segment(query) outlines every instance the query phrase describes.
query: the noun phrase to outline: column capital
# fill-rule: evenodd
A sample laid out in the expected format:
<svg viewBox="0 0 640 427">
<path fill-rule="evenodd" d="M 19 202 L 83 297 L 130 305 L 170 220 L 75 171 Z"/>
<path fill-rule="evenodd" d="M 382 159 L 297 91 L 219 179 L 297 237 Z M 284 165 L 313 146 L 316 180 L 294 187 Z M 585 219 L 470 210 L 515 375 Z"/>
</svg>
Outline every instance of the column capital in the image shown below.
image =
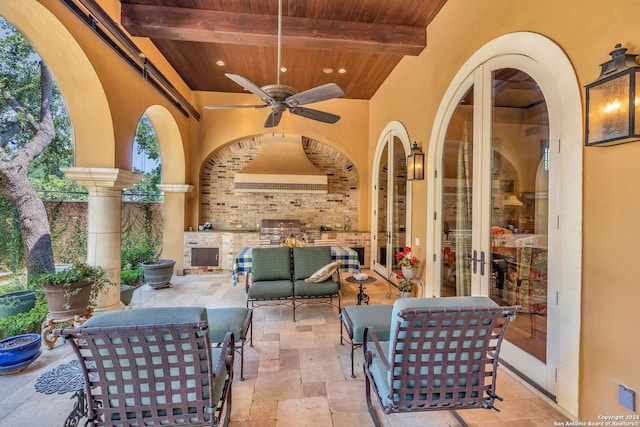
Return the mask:
<svg viewBox="0 0 640 427">
<path fill-rule="evenodd" d="M 161 191 L 165 192 L 184 193 L 189 193 L 193 192 L 195 187 L 193 185 L 185 184 L 160 184 L 156 187 Z"/>
<path fill-rule="evenodd" d="M 69 167 L 60 169 L 66 176 L 75 181 L 80 185 L 86 187 L 90 190 L 95 189 L 109 189 L 122 191 L 123 189 L 131 187 L 145 177 L 141 174 L 137 174 L 130 171 L 114 168 Z"/>
</svg>

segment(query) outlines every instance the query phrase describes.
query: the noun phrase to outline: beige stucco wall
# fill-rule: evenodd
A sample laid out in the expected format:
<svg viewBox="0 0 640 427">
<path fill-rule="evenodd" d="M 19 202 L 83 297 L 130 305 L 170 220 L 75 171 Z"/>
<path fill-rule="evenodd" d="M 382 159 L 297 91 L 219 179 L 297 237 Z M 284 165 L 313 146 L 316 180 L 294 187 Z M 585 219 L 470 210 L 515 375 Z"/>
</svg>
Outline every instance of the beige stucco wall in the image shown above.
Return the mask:
<svg viewBox="0 0 640 427">
<path fill-rule="evenodd" d="M 553 0 L 512 2 L 508 0 L 477 1 L 449 0 L 429 28 L 427 34 L 428 46 L 420 57 L 405 58 L 370 102 L 370 156 L 378 134 L 389 120 L 399 120 L 405 125 L 411 138 L 426 145 L 429 140 L 436 111 L 453 76 L 475 51 L 496 37 L 510 32 L 527 31 L 539 33 L 557 43 L 565 52 L 574 67 L 580 87 L 596 79 L 599 73 L 599 64 L 609 59 L 608 52 L 619 42 L 632 52 L 640 53 L 640 37 L 637 31 L 636 18 L 640 12 L 640 1 L 620 0 L 603 3 L 597 0 L 589 0 L 557 2 Z M 585 420 L 597 420 L 598 415 L 631 413 L 618 404 L 617 384 L 623 384 L 635 390 L 640 390 L 640 370 L 636 361 L 640 346 L 636 337 L 636 326 L 640 321 L 640 312 L 636 307 L 640 294 L 632 265 L 640 252 L 634 227 L 640 190 L 634 183 L 640 179 L 640 171 L 635 165 L 640 154 L 640 144 L 630 144 L 616 147 L 584 149 L 584 208 L 582 300 L 582 322 L 580 354 L 579 416 Z M 420 213 L 425 211 L 428 184 L 424 181 L 414 184 L 413 235 L 425 238 L 425 217 Z"/>
</svg>

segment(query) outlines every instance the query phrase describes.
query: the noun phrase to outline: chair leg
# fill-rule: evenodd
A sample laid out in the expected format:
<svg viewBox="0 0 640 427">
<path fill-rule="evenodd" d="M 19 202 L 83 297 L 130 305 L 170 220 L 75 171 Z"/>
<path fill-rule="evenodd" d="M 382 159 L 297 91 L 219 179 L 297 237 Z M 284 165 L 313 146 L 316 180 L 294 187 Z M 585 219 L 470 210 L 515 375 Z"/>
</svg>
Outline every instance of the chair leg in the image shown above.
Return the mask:
<svg viewBox="0 0 640 427">
<path fill-rule="evenodd" d="M 459 422 L 461 427 L 468 427 L 468 424 L 462 418 L 458 413 L 456 410 L 452 410 L 451 412 L 455 419 Z"/>
<path fill-rule="evenodd" d="M 369 376 L 367 374 L 366 369 L 363 364 L 363 368 L 365 380 L 365 385 L 366 401 L 369 412 L 375 427 L 383 427 L 374 408 L 371 397 L 371 385 Z"/>
<path fill-rule="evenodd" d="M 351 350 L 350 354 L 351 364 L 351 378 L 356 378 L 354 371 L 354 354 L 356 346 L 354 344 L 352 340 L 351 343 Z"/>
</svg>

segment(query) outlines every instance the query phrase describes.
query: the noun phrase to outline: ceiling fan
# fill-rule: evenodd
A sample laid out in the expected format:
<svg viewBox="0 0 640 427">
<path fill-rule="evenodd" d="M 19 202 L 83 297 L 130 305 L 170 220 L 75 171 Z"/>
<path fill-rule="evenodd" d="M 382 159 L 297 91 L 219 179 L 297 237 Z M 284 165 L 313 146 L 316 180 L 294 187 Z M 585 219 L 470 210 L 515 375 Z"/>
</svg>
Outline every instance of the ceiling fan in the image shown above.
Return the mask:
<svg viewBox="0 0 640 427">
<path fill-rule="evenodd" d="M 252 105 L 206 106 L 205 109 L 255 108 L 271 107 L 271 112 L 264 123 L 266 128 L 278 126 L 283 114 L 287 109 L 293 114 L 321 122 L 332 124 L 337 122 L 341 117 L 334 114 L 300 106 L 340 97 L 345 94 L 337 84 L 329 83 L 299 93 L 296 89 L 280 84 L 281 56 L 282 5 L 282 0 L 279 0 L 278 19 L 278 46 L 277 83 L 260 87 L 253 83 L 245 77 L 235 74 L 226 73 L 225 76 L 232 80 L 250 92 L 260 97 L 264 104 Z"/>
</svg>

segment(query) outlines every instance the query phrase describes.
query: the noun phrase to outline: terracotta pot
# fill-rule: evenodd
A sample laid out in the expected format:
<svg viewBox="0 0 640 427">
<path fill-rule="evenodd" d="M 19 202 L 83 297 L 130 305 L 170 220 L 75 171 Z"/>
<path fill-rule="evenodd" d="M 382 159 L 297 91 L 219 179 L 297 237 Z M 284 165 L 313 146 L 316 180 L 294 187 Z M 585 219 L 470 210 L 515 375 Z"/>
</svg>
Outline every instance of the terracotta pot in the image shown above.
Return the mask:
<svg viewBox="0 0 640 427">
<path fill-rule="evenodd" d="M 92 283 L 86 281 L 72 282 L 69 286 L 56 286 L 44 285 L 44 290 L 49 309 L 49 318 L 53 320 L 68 318 L 78 315 L 83 315 L 89 313 L 89 308 L 90 294 Z M 80 290 L 75 292 L 78 288 Z"/>
</svg>

